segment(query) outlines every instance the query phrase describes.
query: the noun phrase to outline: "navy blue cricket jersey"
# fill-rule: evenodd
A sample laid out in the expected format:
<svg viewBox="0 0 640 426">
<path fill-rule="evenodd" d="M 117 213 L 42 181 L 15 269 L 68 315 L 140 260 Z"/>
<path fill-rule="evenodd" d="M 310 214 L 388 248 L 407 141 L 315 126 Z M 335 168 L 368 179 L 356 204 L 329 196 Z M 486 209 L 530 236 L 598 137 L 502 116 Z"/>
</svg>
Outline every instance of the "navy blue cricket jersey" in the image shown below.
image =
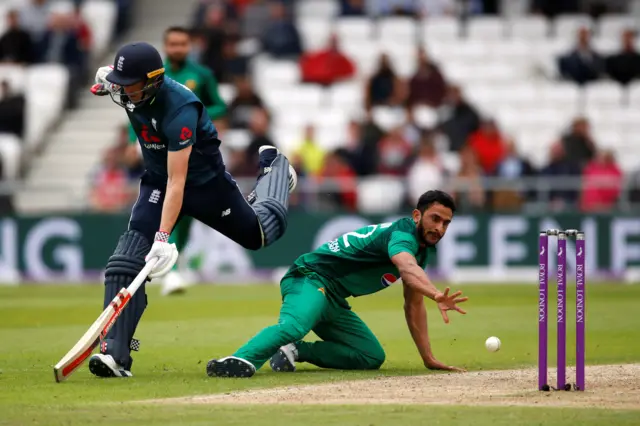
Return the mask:
<svg viewBox="0 0 640 426">
<path fill-rule="evenodd" d="M 205 107 L 198 97 L 185 86 L 165 76 L 164 82 L 153 100 L 133 111 L 127 110 L 127 114 L 141 146 L 144 165 L 148 176 L 155 182 L 166 184 L 168 178 L 167 169 L 167 151 L 178 151 L 189 146 L 193 146 L 189 161 L 186 186 L 198 185 L 206 182 L 224 171 L 224 165 L 219 148 L 221 142 L 218 138 L 218 132 L 208 115 Z"/>
</svg>

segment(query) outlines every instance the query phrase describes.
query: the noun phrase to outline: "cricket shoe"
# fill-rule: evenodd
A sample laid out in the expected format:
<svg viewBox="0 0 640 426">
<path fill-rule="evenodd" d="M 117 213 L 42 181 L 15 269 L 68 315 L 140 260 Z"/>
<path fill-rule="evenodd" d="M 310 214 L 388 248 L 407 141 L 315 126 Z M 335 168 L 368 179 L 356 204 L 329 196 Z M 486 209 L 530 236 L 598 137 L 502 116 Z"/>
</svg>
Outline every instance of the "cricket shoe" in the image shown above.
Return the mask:
<svg viewBox="0 0 640 426">
<path fill-rule="evenodd" d="M 256 370 L 253 364 L 241 358 L 230 356 L 218 360 L 214 359 L 209 361 L 206 368 L 208 376 L 213 377 L 249 378 L 255 374 Z"/>
<path fill-rule="evenodd" d="M 132 377 L 132 373 L 128 370 L 118 364 L 111 355 L 105 354 L 94 354 L 89 361 L 89 369 L 91 373 L 98 377 L 108 378 L 109 377 Z"/>
<path fill-rule="evenodd" d="M 295 344 L 291 343 L 281 347 L 275 355 L 273 355 L 270 361 L 270 366 L 274 372 L 294 372 L 296 369 L 295 363 L 298 358 L 298 351 Z"/>
<path fill-rule="evenodd" d="M 271 166 L 280 153 L 280 152 L 276 147 L 269 145 L 264 145 L 259 148 L 259 159 L 260 173 L 258 177 L 258 181 L 271 172 Z M 293 166 L 289 165 L 289 193 L 293 192 L 297 185 L 297 174 Z M 255 191 L 252 191 L 247 198 L 250 205 L 255 201 L 256 197 Z"/>
<path fill-rule="evenodd" d="M 180 272 L 172 270 L 163 278 L 163 284 L 161 292 L 161 296 L 165 296 L 184 293 L 189 285 Z"/>
</svg>

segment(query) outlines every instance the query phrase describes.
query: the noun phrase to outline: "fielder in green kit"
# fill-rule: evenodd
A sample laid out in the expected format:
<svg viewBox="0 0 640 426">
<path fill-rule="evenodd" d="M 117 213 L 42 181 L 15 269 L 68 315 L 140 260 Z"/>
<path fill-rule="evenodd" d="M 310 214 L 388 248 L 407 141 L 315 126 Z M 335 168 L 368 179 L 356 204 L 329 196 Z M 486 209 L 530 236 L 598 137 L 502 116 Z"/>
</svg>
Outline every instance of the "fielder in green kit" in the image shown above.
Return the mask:
<svg viewBox="0 0 640 426">
<path fill-rule="evenodd" d="M 281 281 L 282 306 L 278 323 L 262 330 L 231 356 L 211 360 L 207 365 L 207 375 L 222 377 L 251 377 L 270 357 L 272 370 L 281 372 L 294 371 L 296 362 L 307 362 L 323 368 L 351 370 L 379 369 L 385 359 L 384 350 L 370 329 L 350 308 L 345 298 L 362 296 L 380 291 L 395 283 L 403 285 L 405 318 L 415 344 L 427 368 L 454 371 L 465 371 L 460 368 L 446 365 L 436 359 L 430 347 L 424 296 L 436 302 L 445 323 L 449 322 L 447 311 L 452 310 L 466 314 L 457 304 L 467 301 L 460 291 L 449 295 L 449 288 L 442 293 L 431 283 L 425 272 L 429 247 L 435 246 L 444 235 L 455 211 L 455 204 L 451 196 L 441 191 L 428 191 L 420 197 L 412 216 L 389 223 L 375 224 L 346 234 L 297 259 Z M 311 330 L 323 340 L 313 342 L 301 341 Z"/>
<path fill-rule="evenodd" d="M 211 119 L 216 120 L 222 118 L 226 113 L 227 109 L 226 105 L 218 93 L 218 84 L 211 71 L 207 68 L 191 61 L 189 57 L 191 46 L 189 31 L 181 27 L 169 27 L 164 34 L 164 50 L 166 58 L 164 62 L 165 75 L 184 85 L 196 94 L 203 102 Z M 188 280 L 184 275 L 185 271 L 179 271 L 187 267 L 182 262 L 178 261 L 171 272 L 163 278 L 163 285 L 162 294 L 167 295 L 182 292 L 186 288 Z M 182 252 L 188 241 L 190 230 L 193 218 L 185 216 L 175 226 L 169 241 L 176 244 L 177 251 Z M 129 138 L 132 149 L 137 152 L 131 155 L 139 159 L 137 138 L 132 126 L 129 125 Z"/>
</svg>

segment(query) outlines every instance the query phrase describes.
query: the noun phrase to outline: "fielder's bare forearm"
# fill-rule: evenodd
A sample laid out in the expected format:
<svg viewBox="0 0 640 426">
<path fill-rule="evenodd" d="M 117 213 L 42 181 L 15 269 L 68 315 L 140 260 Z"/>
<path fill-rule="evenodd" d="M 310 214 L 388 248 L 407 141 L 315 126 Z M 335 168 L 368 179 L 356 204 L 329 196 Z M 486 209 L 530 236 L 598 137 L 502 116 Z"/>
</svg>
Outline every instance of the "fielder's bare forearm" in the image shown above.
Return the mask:
<svg viewBox="0 0 640 426">
<path fill-rule="evenodd" d="M 170 233 L 175 225 L 182 206 L 184 195 L 184 182 L 177 182 L 170 179 L 167 184 L 167 190 L 163 206 L 161 219 L 160 230 Z"/>
<path fill-rule="evenodd" d="M 432 354 L 428 332 L 427 315 L 422 294 L 416 292 L 406 285 L 404 285 L 404 295 L 405 299 L 404 308 L 406 322 L 413 340 L 423 360 L 425 361 L 432 358 Z"/>
<path fill-rule="evenodd" d="M 429 280 L 424 270 L 417 263 L 415 257 L 408 253 L 403 252 L 393 256 L 392 261 L 396 266 L 403 281 L 403 283 L 424 296 L 429 298 L 435 301 L 437 295 L 441 293 Z"/>
</svg>

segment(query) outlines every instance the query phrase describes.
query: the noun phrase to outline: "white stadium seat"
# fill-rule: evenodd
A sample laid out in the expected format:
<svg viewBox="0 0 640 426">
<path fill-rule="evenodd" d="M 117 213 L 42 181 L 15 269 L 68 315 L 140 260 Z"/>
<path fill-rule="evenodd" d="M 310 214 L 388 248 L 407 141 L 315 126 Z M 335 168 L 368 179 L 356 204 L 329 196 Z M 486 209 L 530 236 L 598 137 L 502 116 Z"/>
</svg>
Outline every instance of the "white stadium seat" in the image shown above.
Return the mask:
<svg viewBox="0 0 640 426">
<path fill-rule="evenodd" d="M 259 91 L 267 87 L 280 87 L 284 86 L 290 88 L 300 82 L 300 69 L 298 63 L 291 61 L 279 61 L 263 58 L 262 58 L 259 65 L 259 72 L 254 72 L 253 74 L 255 87 Z"/>
<path fill-rule="evenodd" d="M 22 93 L 25 91 L 27 68 L 17 65 L 4 64 L 0 64 L 0 81 L 7 81 L 11 90 L 15 93 Z"/>
<path fill-rule="evenodd" d="M 301 36 L 303 49 L 306 51 L 313 51 L 325 48 L 328 44 L 332 31 L 332 23 L 328 20 L 316 17 L 306 17 L 297 20 L 297 26 Z"/>
<path fill-rule="evenodd" d="M 418 28 L 415 20 L 410 18 L 400 17 L 391 17 L 379 20 L 378 27 L 378 39 L 387 42 L 409 43 L 416 44 L 418 39 Z"/>
<path fill-rule="evenodd" d="M 536 16 L 527 16 L 525 17 L 515 17 L 509 20 L 508 25 L 508 33 L 512 39 L 518 39 L 527 41 L 546 39 L 549 34 L 550 29 L 549 22 L 544 17 Z"/>
<path fill-rule="evenodd" d="M 598 27 L 598 34 L 602 37 L 619 39 L 622 32 L 627 29 L 631 29 L 638 30 L 638 19 L 632 16 L 628 15 L 607 14 L 600 17 Z"/>
<path fill-rule="evenodd" d="M 405 195 L 405 182 L 400 179 L 387 176 L 382 176 L 378 177 L 365 178 L 359 181 L 357 188 L 358 193 L 357 202 L 357 206 L 359 211 L 364 214 L 373 214 L 396 213 L 401 204 Z"/>
<path fill-rule="evenodd" d="M 461 25 L 458 19 L 450 17 L 440 17 L 436 18 L 425 19 L 422 30 L 422 37 L 427 46 L 432 42 L 436 42 L 442 40 L 455 40 L 461 37 Z"/>
<path fill-rule="evenodd" d="M 92 56 L 99 59 L 106 51 L 111 40 L 112 30 L 114 32 L 117 14 L 117 10 L 115 2 L 108 0 L 88 0 L 83 3 L 81 11 L 82 15 L 91 29 L 92 33 Z"/>
<path fill-rule="evenodd" d="M 236 95 L 236 87 L 230 84 L 223 83 L 218 85 L 218 90 L 221 97 L 227 104 L 231 103 L 234 99 Z"/>
<path fill-rule="evenodd" d="M 611 81 L 596 81 L 586 86 L 585 92 L 587 105 L 591 107 L 606 106 L 619 106 L 623 104 L 624 94 L 622 87 L 618 83 Z"/>
<path fill-rule="evenodd" d="M 66 97 L 69 81 L 69 72 L 64 66 L 55 64 L 32 65 L 27 69 L 25 95 L 27 103 L 26 121 L 27 125 L 25 141 L 29 149 L 41 142 L 47 131 L 62 112 Z"/>
<path fill-rule="evenodd" d="M 469 20 L 467 24 L 467 31 L 466 35 L 468 39 L 475 40 L 502 40 L 506 34 L 506 28 L 503 19 L 498 17 L 476 17 Z"/>
<path fill-rule="evenodd" d="M 372 109 L 372 118 L 376 125 L 385 131 L 389 131 L 402 125 L 406 122 L 406 111 L 401 108 L 395 108 L 383 106 L 377 106 Z"/>
<path fill-rule="evenodd" d="M 295 2 L 295 14 L 299 17 L 313 17 L 327 20 L 337 15 L 339 11 L 339 0 L 305 0 Z"/>
<path fill-rule="evenodd" d="M 235 150 L 242 150 L 248 147 L 251 141 L 251 135 L 248 130 L 234 129 L 225 132 L 224 136 L 223 145 L 224 145 Z"/>
<path fill-rule="evenodd" d="M 567 39 L 575 39 L 579 29 L 584 27 L 593 30 L 594 26 L 593 20 L 587 15 L 577 14 L 573 15 L 561 15 L 555 18 L 553 25 L 553 33 L 556 38 Z"/>
<path fill-rule="evenodd" d="M 412 112 L 415 123 L 421 128 L 434 128 L 438 123 L 438 113 L 436 109 L 422 105 L 414 107 Z"/>
<path fill-rule="evenodd" d="M 344 17 L 346 18 L 341 18 L 334 23 L 334 30 L 341 41 L 367 41 L 373 37 L 375 28 L 373 22 L 368 18 Z"/>
<path fill-rule="evenodd" d="M 348 114 L 361 110 L 364 106 L 365 85 L 358 82 L 344 82 L 335 84 L 328 89 L 328 102 L 331 107 L 336 108 L 340 108 Z"/>
</svg>

